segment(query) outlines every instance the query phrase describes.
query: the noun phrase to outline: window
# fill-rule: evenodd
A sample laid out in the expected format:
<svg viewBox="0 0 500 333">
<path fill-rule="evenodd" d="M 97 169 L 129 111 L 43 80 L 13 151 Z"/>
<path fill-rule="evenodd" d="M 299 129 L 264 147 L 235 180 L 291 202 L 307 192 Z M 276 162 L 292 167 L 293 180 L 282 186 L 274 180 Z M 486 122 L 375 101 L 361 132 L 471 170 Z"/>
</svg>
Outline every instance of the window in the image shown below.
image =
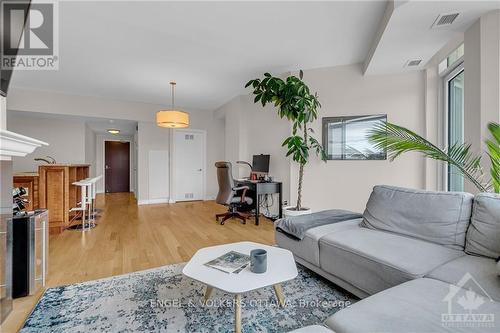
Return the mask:
<svg viewBox="0 0 500 333">
<path fill-rule="evenodd" d="M 463 66 L 459 66 L 445 78 L 447 98 L 447 136 L 448 148 L 456 144 L 464 144 L 464 70 Z M 447 167 L 447 187 L 449 191 L 464 191 L 464 179 L 462 175 L 456 167 L 449 165 Z"/>
<path fill-rule="evenodd" d="M 368 139 L 369 131 L 376 125 L 387 121 L 387 115 L 371 115 L 369 116 L 327 117 L 323 119 L 323 147 L 325 148 L 328 160 L 381 160 L 386 159 L 386 152 L 375 147 Z"/>
<path fill-rule="evenodd" d="M 441 74 L 445 73 L 447 70 L 451 68 L 462 60 L 464 55 L 464 44 L 461 44 L 459 47 L 452 52 L 443 60 L 439 63 L 438 68 L 438 72 Z"/>
</svg>

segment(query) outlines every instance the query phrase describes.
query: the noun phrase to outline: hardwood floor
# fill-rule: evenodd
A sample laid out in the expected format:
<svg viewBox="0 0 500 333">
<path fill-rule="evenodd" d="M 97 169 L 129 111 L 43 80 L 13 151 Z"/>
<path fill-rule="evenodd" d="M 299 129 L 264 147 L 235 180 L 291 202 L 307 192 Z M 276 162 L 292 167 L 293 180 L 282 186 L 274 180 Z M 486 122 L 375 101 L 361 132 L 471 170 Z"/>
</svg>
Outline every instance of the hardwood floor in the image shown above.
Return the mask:
<svg viewBox="0 0 500 333">
<path fill-rule="evenodd" d="M 51 236 L 49 243 L 49 271 L 47 287 L 77 283 L 146 269 L 186 261 L 199 249 L 208 246 L 247 240 L 268 244 L 274 244 L 273 226 L 269 220 L 262 218 L 259 226 L 255 226 L 253 218 L 243 225 L 238 220 L 229 220 L 222 226 L 215 221 L 214 215 L 225 211 L 225 207 L 218 205 L 212 201 L 137 206 L 133 194 L 123 193 L 98 195 L 98 206 L 102 211 L 97 227 L 83 234 L 79 231 L 66 231 L 61 234 Z M 40 291 L 37 295 L 14 300 L 14 309 L 2 326 L 1 332 L 9 333 L 18 331 L 42 294 Z"/>
</svg>

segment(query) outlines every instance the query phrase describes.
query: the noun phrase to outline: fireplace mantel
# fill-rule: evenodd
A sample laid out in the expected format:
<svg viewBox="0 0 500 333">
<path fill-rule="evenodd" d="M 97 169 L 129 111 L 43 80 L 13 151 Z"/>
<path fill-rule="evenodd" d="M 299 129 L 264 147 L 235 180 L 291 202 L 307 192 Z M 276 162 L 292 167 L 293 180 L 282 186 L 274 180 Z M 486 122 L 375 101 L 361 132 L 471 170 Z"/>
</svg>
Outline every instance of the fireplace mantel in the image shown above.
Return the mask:
<svg viewBox="0 0 500 333">
<path fill-rule="evenodd" d="M 37 148 L 43 146 L 48 146 L 48 143 L 3 129 L 0 129 L 0 160 L 11 160 L 12 157 L 17 156 L 23 157 L 32 152 Z"/>
</svg>

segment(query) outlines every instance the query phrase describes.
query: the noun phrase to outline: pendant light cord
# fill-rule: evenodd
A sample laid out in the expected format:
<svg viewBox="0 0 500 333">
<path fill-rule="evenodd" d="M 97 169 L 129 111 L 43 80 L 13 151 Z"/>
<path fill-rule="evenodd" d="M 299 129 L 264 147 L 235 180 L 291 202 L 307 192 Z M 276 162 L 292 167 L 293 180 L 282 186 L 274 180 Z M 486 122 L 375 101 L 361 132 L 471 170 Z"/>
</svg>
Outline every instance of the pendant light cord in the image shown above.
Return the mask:
<svg viewBox="0 0 500 333">
<path fill-rule="evenodd" d="M 172 106 L 172 110 L 176 109 L 175 108 L 175 96 L 174 91 L 176 83 L 172 81 L 171 83 L 170 81 L 171 87 L 171 94 Z"/>
</svg>

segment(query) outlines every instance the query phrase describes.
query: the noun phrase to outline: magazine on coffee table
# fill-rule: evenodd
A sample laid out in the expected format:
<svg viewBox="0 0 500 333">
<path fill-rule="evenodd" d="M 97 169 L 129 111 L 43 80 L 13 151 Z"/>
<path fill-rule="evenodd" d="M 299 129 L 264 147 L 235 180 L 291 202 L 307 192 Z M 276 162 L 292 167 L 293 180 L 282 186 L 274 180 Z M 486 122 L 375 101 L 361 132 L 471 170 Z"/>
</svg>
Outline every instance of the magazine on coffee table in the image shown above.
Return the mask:
<svg viewBox="0 0 500 333">
<path fill-rule="evenodd" d="M 250 256 L 245 254 L 240 253 L 235 251 L 230 251 L 204 264 L 207 266 L 227 273 L 238 273 L 250 263 Z"/>
</svg>

